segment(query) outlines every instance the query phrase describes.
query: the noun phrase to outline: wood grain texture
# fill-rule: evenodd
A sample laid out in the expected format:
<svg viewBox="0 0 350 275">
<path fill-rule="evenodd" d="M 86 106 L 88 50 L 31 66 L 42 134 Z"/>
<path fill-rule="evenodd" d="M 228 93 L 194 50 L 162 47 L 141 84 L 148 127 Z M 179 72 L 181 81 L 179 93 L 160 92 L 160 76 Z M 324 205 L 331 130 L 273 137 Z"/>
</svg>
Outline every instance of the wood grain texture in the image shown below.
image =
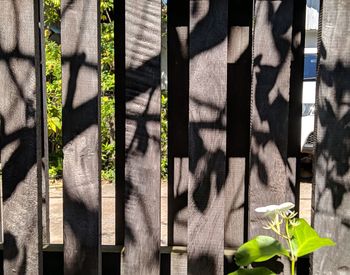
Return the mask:
<svg viewBox="0 0 350 275">
<path fill-rule="evenodd" d="M 227 69 L 227 37 L 228 15 L 228 2 L 224 0 L 190 1 L 190 22 L 189 51 L 190 56 L 189 105 L 189 168 L 190 172 L 188 198 L 188 258 L 188 274 L 223 274 L 224 230 L 224 209 L 225 197 L 224 188 L 226 180 L 225 166 L 226 160 L 226 129 Z"/>
<path fill-rule="evenodd" d="M 287 155 L 288 143 L 288 126 L 291 58 L 292 54 L 291 49 L 293 14 L 293 0 L 275 1 L 263 1 L 255 0 L 254 16 L 255 22 L 253 33 L 253 68 L 251 118 L 250 172 L 249 191 L 249 230 L 248 235 L 249 239 L 259 234 L 266 234 L 266 230 L 262 229 L 265 217 L 257 213 L 253 210 L 258 207 L 273 204 L 279 204 L 290 198 L 289 191 Z"/>
<path fill-rule="evenodd" d="M 2 176 L 3 191 L 4 267 L 4 274 L 42 274 L 42 259 L 41 194 L 42 182 L 41 171 L 42 144 L 41 139 L 41 90 L 39 30 L 37 26 L 39 22 L 38 5 L 41 1 L 20 0 L 22 1 L 0 1 L 0 90 L 1 148 Z"/>
<path fill-rule="evenodd" d="M 229 1 L 228 57 L 227 64 L 227 146 L 227 178 L 225 188 L 225 247 L 237 247 L 243 243 L 245 235 L 247 231 L 246 216 L 246 199 L 249 174 L 249 152 L 250 130 L 250 103 L 251 81 L 251 39 L 252 7 L 253 1 L 239 0 Z"/>
<path fill-rule="evenodd" d="M 189 5 L 187 0 L 169 0 L 168 3 L 168 172 L 168 245 L 187 245 L 187 216 L 188 176 L 188 131 L 189 75 L 188 44 L 189 18 Z"/>
<path fill-rule="evenodd" d="M 159 252 L 160 240 L 160 61 L 161 39 L 161 2 L 157 0 L 145 0 L 139 1 L 125 0 L 125 63 L 126 71 L 125 85 L 126 101 L 125 142 L 125 212 L 125 248 L 122 265 L 123 274 L 142 274 L 146 275 L 159 274 L 160 270 L 160 256 Z"/>
<path fill-rule="evenodd" d="M 349 129 L 350 117 L 350 39 L 350 1 L 329 0 L 322 1 L 321 26 L 319 40 L 319 71 L 317 79 L 317 109 L 316 130 L 317 136 L 314 184 L 314 200 L 313 204 L 314 218 L 314 227 L 322 237 L 328 237 L 336 241 L 336 246 L 315 252 L 312 261 L 312 274 L 350 274 L 350 217 L 349 213 L 350 205 L 350 149 L 349 145 L 350 135 Z"/>
<path fill-rule="evenodd" d="M 62 63 L 63 113 L 63 150 L 64 154 L 63 171 L 64 190 L 63 194 L 64 226 L 64 274 L 101 274 L 101 215 L 100 154 L 100 58 L 99 31 L 99 1 L 91 0 L 62 0 L 61 5 L 62 20 L 61 25 Z"/>
</svg>

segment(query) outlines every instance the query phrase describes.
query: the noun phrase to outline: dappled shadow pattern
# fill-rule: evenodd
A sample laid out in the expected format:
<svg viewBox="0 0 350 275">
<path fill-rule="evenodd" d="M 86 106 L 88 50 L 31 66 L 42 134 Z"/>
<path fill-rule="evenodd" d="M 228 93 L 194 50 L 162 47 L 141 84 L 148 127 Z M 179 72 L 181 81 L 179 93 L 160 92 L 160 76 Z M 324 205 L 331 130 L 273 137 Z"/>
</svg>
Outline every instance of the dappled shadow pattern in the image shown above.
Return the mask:
<svg viewBox="0 0 350 275">
<path fill-rule="evenodd" d="M 42 146 L 42 119 L 38 119 L 41 115 L 43 75 L 40 62 L 41 56 L 40 38 L 41 34 L 38 25 L 40 18 L 40 8 L 32 1 L 18 1 L 14 0 L 3 2 L 1 17 L 0 40 L 0 68 L 1 98 L 2 102 L 0 106 L 1 146 L 2 175 L 4 211 L 3 215 L 4 239 L 4 273 L 16 272 L 16 274 L 37 273 L 42 263 L 40 257 L 41 253 L 38 248 L 42 246 L 42 237 L 41 220 L 42 181 L 41 158 L 45 155 Z"/>
<path fill-rule="evenodd" d="M 312 270 L 314 274 L 319 273 L 349 273 L 350 267 L 348 252 L 350 248 L 348 240 L 350 232 L 349 228 L 350 188 L 349 180 L 350 176 L 350 63 L 349 53 L 350 43 L 349 38 L 349 18 L 350 2 L 335 1 L 321 1 L 320 25 L 318 51 L 319 49 L 316 106 L 316 140 L 313 188 L 313 207 L 314 214 L 312 222 L 317 232 L 322 236 L 326 236 L 332 239 L 337 245 L 326 250 L 320 250 L 315 252 L 312 258 Z"/>
<path fill-rule="evenodd" d="M 288 128 L 289 86 L 289 78 L 284 78 L 289 75 L 286 68 L 290 62 L 291 38 L 291 33 L 290 29 L 293 22 L 293 17 L 291 13 L 293 9 L 293 1 L 282 1 L 279 5 L 275 5 L 271 2 L 267 2 L 268 8 L 267 20 L 271 27 L 271 33 L 275 49 L 266 53 L 271 55 L 269 60 L 261 54 L 254 56 L 255 87 L 254 98 L 255 109 L 253 110 L 253 115 L 252 138 L 258 151 L 254 150 L 251 151 L 251 169 L 258 168 L 258 179 L 261 184 L 267 185 L 273 182 L 269 169 L 265 160 L 261 159 L 261 152 L 265 147 L 270 144 L 277 148 L 277 156 L 271 155 L 271 157 L 279 158 L 287 168 L 287 146 L 288 142 L 287 138 Z M 266 122 L 268 127 L 261 126 Z M 259 52 L 262 45 L 259 44 Z M 262 31 L 259 28 L 256 32 Z M 253 118 L 258 115 L 258 119 Z M 262 9 L 263 5 L 258 6 Z M 260 39 L 257 43 L 261 43 Z M 265 128 L 260 130 L 261 127 Z M 282 90 L 287 88 L 288 90 Z"/>
<path fill-rule="evenodd" d="M 319 69 L 320 74 L 319 76 L 322 83 L 321 98 L 317 105 L 318 121 L 317 127 L 316 162 L 316 171 L 318 171 L 316 179 L 316 184 L 321 184 L 316 187 L 318 200 L 316 206 L 316 211 L 323 211 L 322 204 L 327 205 L 325 199 L 329 202 L 327 198 L 330 192 L 332 205 L 334 213 L 342 206 L 344 198 L 350 191 L 350 186 L 347 181 L 350 169 L 350 130 L 348 127 L 350 120 L 349 104 L 347 99 L 350 97 L 350 67 L 343 64 L 342 60 L 337 60 L 333 67 L 328 66 L 322 62 Z M 322 60 L 327 60 L 327 51 L 322 43 L 320 52 Z M 335 94 L 331 97 L 327 97 L 324 93 L 330 90 L 334 90 Z"/>
<path fill-rule="evenodd" d="M 100 154 L 100 128 L 99 124 L 100 84 L 99 22 L 99 9 L 94 1 L 69 0 L 62 2 L 62 24 L 61 40 L 62 44 L 62 90 L 63 106 L 62 115 L 63 151 L 64 155 L 63 164 L 63 194 L 64 248 L 64 269 L 67 274 L 79 273 L 98 274 L 100 270 L 101 251 L 100 247 L 101 243 L 101 217 Z"/>
<path fill-rule="evenodd" d="M 124 85 L 120 93 L 128 92 L 121 104 L 127 105 L 142 98 L 142 102 L 134 113 L 128 110 L 124 118 L 133 130 L 128 132 L 128 143 L 119 153 L 125 154 L 126 164 L 147 158 L 148 154 L 159 147 L 160 142 L 158 132 L 149 131 L 154 125 L 159 126 L 160 118 L 153 105 L 159 101 L 159 76 L 152 75 L 158 73 L 160 56 L 156 54 L 138 66 L 129 67 L 125 73 L 126 77 Z M 276 144 L 279 154 L 283 155 L 282 159 L 286 162 L 284 141 L 278 133 L 286 131 L 287 124 L 285 120 L 276 121 L 276 117 L 285 116 L 288 102 L 284 97 L 278 94 L 272 103 L 269 99 L 280 70 L 287 60 L 286 48 L 291 45 L 284 37 L 290 27 L 291 22 L 274 21 L 274 18 L 282 18 L 288 8 L 287 1 L 283 1 L 277 12 L 270 6 L 269 23 L 279 28 L 273 29 L 275 45 L 279 53 L 279 63 L 273 66 L 263 64 L 261 55 L 255 58 L 254 65 L 259 71 L 256 76 L 258 83 L 270 82 L 256 96 L 258 114 L 261 120 L 268 123 L 270 129 L 269 133 L 257 131 L 253 133 L 259 146 L 264 147 L 270 140 Z M 214 191 L 219 194 L 223 192 L 228 172 L 223 164 L 228 160 L 224 149 L 209 149 L 204 142 L 200 132 L 214 130 L 225 131 L 226 110 L 221 106 L 216 106 L 192 97 L 190 100 L 200 107 L 219 114 L 212 120 L 203 120 L 190 123 L 191 135 L 196 142 L 194 150 L 199 153 L 189 154 L 191 158 L 189 170 L 193 175 L 203 162 L 206 170 L 196 180 L 196 187 L 191 195 L 198 212 L 207 213 L 210 194 Z M 88 60 L 86 52 L 80 51 L 79 46 L 84 43 L 78 37 L 76 47 L 72 54 L 64 54 L 62 58 L 63 66 L 67 66 L 66 73 L 67 93 L 63 112 L 64 144 L 70 151 L 78 149 L 69 146 L 98 124 L 98 95 L 74 105 L 75 99 L 81 95 L 76 94 L 80 74 L 85 71 L 98 72 L 98 64 Z M 83 251 L 96 248 L 98 244 L 98 227 L 90 228 L 99 218 L 99 209 L 88 200 L 82 200 L 76 190 L 69 191 L 65 186 L 65 207 L 70 210 L 75 209 L 75 213 L 65 213 L 67 228 L 78 242 L 77 246 Z M 210 0 L 208 13 L 194 27 L 190 35 L 194 43 L 188 56 L 183 56 L 184 63 L 221 44 L 226 38 L 226 30 L 219 28 L 221 23 L 218 15 L 221 11 L 221 6 Z M 153 234 L 160 224 L 151 224 L 153 220 L 144 194 L 149 194 L 153 190 L 147 190 L 146 174 L 140 173 L 135 180 L 137 173 L 151 169 L 153 163 L 147 162 L 140 171 L 138 166 L 129 167 L 125 178 L 121 184 L 125 186 L 124 202 L 126 206 L 132 205 L 133 201 L 137 201 L 141 212 L 139 216 L 146 225 L 143 229 L 147 236 Z M 26 132 L 33 134 L 31 126 L 10 134 L 2 129 L 2 148 L 15 141 L 20 141 L 18 148 L 22 149 L 25 145 L 19 136 Z M 10 52 L 5 52 L 1 47 L 1 61 L 5 61 L 10 69 L 11 58 L 28 60 L 33 63 L 35 58 L 21 54 L 18 48 Z M 265 162 L 253 153 L 253 165 L 259 167 L 259 178 L 262 183 L 266 184 L 270 181 Z M 125 221 L 125 238 L 128 243 L 143 245 L 137 242 L 138 228 Z M 208 255 L 204 255 L 192 260 L 193 266 L 204 263 L 215 268 L 215 261 Z M 175 212 L 186 207 L 188 193 L 184 190 L 175 197 L 183 203 L 178 204 Z M 18 174 L 14 179 L 18 181 L 25 178 L 29 170 L 37 160 L 28 158 L 26 164 L 28 171 Z M 27 120 L 33 119 L 33 105 L 29 99 L 21 98 L 26 105 Z M 183 142 L 185 150 L 179 155 L 188 157 L 188 142 L 186 135 L 181 134 L 182 139 L 173 142 Z M 14 182 L 5 193 L 5 201 L 16 190 L 18 182 Z M 151 251 L 151 257 L 147 264 L 151 265 L 159 260 L 158 251 Z M 78 265 L 87 263 L 89 256 L 78 253 L 73 256 L 80 259 Z M 69 181 L 78 176 L 75 170 L 68 172 L 66 168 L 65 181 Z M 90 170 L 97 167 L 86 166 L 82 170 L 83 179 L 90 176 Z M 208 40 L 203 34 L 210 28 L 218 32 Z M 182 115 L 188 126 L 188 98 Z M 125 138 L 125 126 L 117 126 L 118 135 Z M 94 152 L 86 148 L 80 152 L 84 156 L 90 157 Z M 79 27 L 82 33 L 86 31 L 83 18 Z M 87 228 L 91 229 L 89 241 L 84 234 Z M 197 14 L 198 10 L 195 3 L 190 13 Z M 66 1 L 66 8 L 79 1 Z M 64 8 L 62 12 L 63 17 L 67 16 L 68 9 Z M 147 25 L 141 27 L 141 32 L 148 31 Z M 80 217 L 80 225 L 75 219 L 66 216 Z M 5 129 L 7 121 L 3 119 L 1 126 Z M 85 1 L 83 12 L 85 18 L 84 8 L 91 2 Z M 16 151 L 10 158 L 19 157 Z M 3 174 L 6 180 L 6 163 Z M 214 178 L 213 185 L 206 184 Z M 242 55 L 246 56 L 249 49 L 246 49 Z M 119 167 L 120 174 L 125 167 Z M 141 76 L 148 78 L 145 83 Z M 21 94 L 21 85 L 17 86 Z M 142 14 L 148 14 L 146 9 Z M 124 64 L 118 64 L 124 69 Z M 79 166 L 85 163 L 75 163 Z M 118 216 L 119 221 L 124 216 Z M 189 94 L 185 91 L 185 98 Z M 129 212 L 129 216 L 136 212 Z M 124 52 L 116 54 L 124 55 Z M 87 147 L 91 145 L 88 141 Z"/>
<path fill-rule="evenodd" d="M 298 103 L 293 102 L 301 96 L 301 84 L 302 78 L 296 79 L 290 76 L 297 70 L 302 70 L 302 63 L 299 61 L 299 68 L 293 67 L 293 59 L 300 59 L 304 56 L 300 51 L 293 54 L 292 49 L 303 41 L 293 41 L 293 29 L 301 18 L 293 14 L 293 8 L 300 9 L 301 13 L 306 7 L 298 7 L 293 0 L 285 1 L 255 1 L 255 27 L 253 31 L 253 54 L 251 128 L 250 161 L 250 174 L 248 200 L 249 209 L 248 224 L 248 239 L 258 235 L 273 234 L 261 228 L 267 218 L 255 212 L 254 209 L 261 206 L 272 204 L 279 204 L 288 200 L 295 202 L 295 187 L 298 153 L 293 155 L 295 162 L 289 162 L 289 157 L 291 152 L 289 143 L 296 144 L 294 140 L 288 140 L 292 135 L 288 132 L 292 129 L 289 122 L 291 104 L 301 104 L 300 100 Z M 286 275 L 288 273 L 289 265 L 287 260 L 282 259 Z M 297 87 L 291 84 L 292 80 L 300 82 Z M 302 109 L 293 107 L 294 113 Z"/>
<path fill-rule="evenodd" d="M 11 250 L 4 253 L 4 260 L 11 262 L 11 261 L 15 261 L 16 263 L 16 269 L 12 269 L 12 272 L 16 272 L 16 274 L 23 275 L 28 274 L 26 273 L 27 267 L 27 249 L 25 245 L 23 249 L 23 250 L 18 248 L 18 247 L 15 235 L 14 237 L 11 233 L 5 231 L 4 234 L 4 239 L 6 242 L 8 246 L 12 248 Z"/>
</svg>

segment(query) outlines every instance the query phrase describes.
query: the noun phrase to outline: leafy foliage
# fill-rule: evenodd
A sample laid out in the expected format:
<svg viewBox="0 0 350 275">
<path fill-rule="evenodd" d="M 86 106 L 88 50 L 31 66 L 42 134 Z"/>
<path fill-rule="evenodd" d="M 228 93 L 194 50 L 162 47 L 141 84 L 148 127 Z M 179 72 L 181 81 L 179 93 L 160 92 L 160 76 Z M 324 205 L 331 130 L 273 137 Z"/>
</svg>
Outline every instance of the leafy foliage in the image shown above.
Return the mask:
<svg viewBox="0 0 350 275">
<path fill-rule="evenodd" d="M 289 252 L 284 248 L 280 242 L 273 238 L 269 236 L 257 236 L 257 237 L 247 242 L 240 246 L 236 253 L 235 257 L 235 261 L 237 265 L 242 266 L 247 266 L 254 262 L 261 262 L 266 261 L 273 257 L 277 255 L 280 256 L 284 255 L 289 257 Z"/>
<path fill-rule="evenodd" d="M 322 247 L 327 246 L 334 246 L 335 244 L 331 239 L 327 238 L 321 238 L 313 228 L 303 219 L 298 219 L 298 225 L 294 227 L 290 225 L 290 231 L 293 237 L 291 241 L 292 243 L 292 249 L 294 254 L 298 257 L 304 256 L 317 250 Z"/>
<path fill-rule="evenodd" d="M 303 219 L 296 218 L 297 212 L 290 210 L 295 207 L 293 203 L 284 203 L 280 205 L 271 205 L 255 209 L 256 212 L 263 213 L 269 218 L 269 223 L 263 228 L 271 230 L 278 236 L 285 241 L 289 249 L 288 251 L 280 242 L 273 238 L 268 236 L 258 236 L 240 246 L 235 255 L 235 261 L 238 266 L 247 266 L 254 262 L 262 262 L 270 259 L 275 256 L 285 256 L 291 261 L 291 274 L 295 275 L 295 264 L 298 258 L 313 252 L 324 246 L 334 246 L 335 244 L 331 239 L 319 237 L 316 231 Z M 254 269 L 240 269 L 230 275 L 249 274 L 266 274 L 264 273 L 259 273 L 256 268 Z M 283 223 L 285 225 L 285 229 L 283 232 L 282 227 Z M 269 270 L 266 270 L 267 274 L 274 274 L 269 272 Z"/>
<path fill-rule="evenodd" d="M 167 157 L 167 144 L 168 146 L 167 137 L 168 130 L 167 117 L 167 110 L 168 98 L 167 91 L 163 90 L 161 96 L 161 175 L 164 180 L 167 176 L 167 170 L 168 166 Z"/>
<path fill-rule="evenodd" d="M 49 40 L 46 36 L 46 81 L 47 99 L 48 127 L 49 147 L 50 165 L 49 172 L 51 177 L 61 176 L 63 168 L 62 137 L 62 96 L 61 87 L 62 83 L 60 62 L 61 52 L 60 46 L 54 41 Z"/>
</svg>

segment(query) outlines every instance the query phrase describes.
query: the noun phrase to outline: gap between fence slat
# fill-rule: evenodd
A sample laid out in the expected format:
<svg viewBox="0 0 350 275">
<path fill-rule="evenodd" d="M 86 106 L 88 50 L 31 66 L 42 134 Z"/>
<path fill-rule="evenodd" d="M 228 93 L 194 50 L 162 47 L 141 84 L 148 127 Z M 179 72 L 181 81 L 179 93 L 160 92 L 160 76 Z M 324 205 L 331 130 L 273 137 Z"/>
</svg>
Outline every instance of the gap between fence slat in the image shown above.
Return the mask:
<svg viewBox="0 0 350 275">
<path fill-rule="evenodd" d="M 115 235 L 116 245 L 124 245 L 125 231 L 124 232 L 125 220 L 124 202 L 125 186 L 125 0 L 121 0 L 117 1 L 114 1 L 115 23 L 114 28 L 114 33 L 115 41 L 114 39 L 115 55 L 115 66 L 116 70 L 115 75 L 115 112 L 116 134 L 116 179 L 115 202 L 116 215 L 115 219 L 116 223 L 115 230 Z"/>
<path fill-rule="evenodd" d="M 49 159 L 48 136 L 47 107 L 46 80 L 46 70 L 45 66 L 46 62 L 45 51 L 45 43 L 44 32 L 45 28 L 44 21 L 44 5 L 43 0 L 37 1 L 38 5 L 39 24 L 38 27 L 40 37 L 39 38 L 37 47 L 39 47 L 40 57 L 40 67 L 41 89 L 41 100 L 42 104 L 41 117 L 42 153 L 42 215 L 43 237 L 43 243 L 48 244 L 50 243 L 50 233 L 49 210 L 50 206 L 49 189 Z"/>
<path fill-rule="evenodd" d="M 293 55 L 291 65 L 289 107 L 288 128 L 288 165 L 289 167 L 288 172 L 289 188 L 287 188 L 285 201 L 289 201 L 295 203 L 296 207 L 296 211 L 300 212 L 299 210 L 300 188 L 300 181 L 301 139 L 302 102 L 304 67 L 305 26 L 306 6 L 306 0 L 294 1 L 293 11 L 292 40 L 292 53 Z"/>
<path fill-rule="evenodd" d="M 249 176 L 249 157 L 250 111 L 251 71 L 251 39 L 252 7 L 253 1 L 239 0 L 229 1 L 228 47 L 227 74 L 227 146 L 227 183 L 225 187 L 225 246 L 233 247 L 242 244 L 247 231 L 246 216 L 247 206 L 246 201 L 248 180 Z"/>
<path fill-rule="evenodd" d="M 188 184 L 188 116 L 189 71 L 188 48 L 189 14 L 189 5 L 187 0 L 168 0 L 168 27 L 167 31 L 168 39 L 168 134 L 168 169 L 169 173 L 168 178 L 168 245 L 187 245 L 187 220 L 188 216 L 187 206 Z"/>
</svg>

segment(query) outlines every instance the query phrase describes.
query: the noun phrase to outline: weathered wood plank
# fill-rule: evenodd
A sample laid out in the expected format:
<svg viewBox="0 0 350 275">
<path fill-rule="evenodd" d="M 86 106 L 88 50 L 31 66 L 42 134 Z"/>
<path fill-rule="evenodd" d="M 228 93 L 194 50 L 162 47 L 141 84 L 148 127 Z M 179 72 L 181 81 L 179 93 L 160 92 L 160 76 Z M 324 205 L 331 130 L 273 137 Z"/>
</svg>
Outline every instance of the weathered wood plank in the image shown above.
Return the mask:
<svg viewBox="0 0 350 275">
<path fill-rule="evenodd" d="M 100 58 L 99 31 L 99 1 L 87 0 L 62 0 L 61 5 L 61 12 L 62 16 L 61 27 L 62 57 L 63 119 L 63 150 L 64 154 L 63 171 L 64 190 L 63 194 L 64 224 L 64 266 L 65 274 L 101 274 L 101 197 L 100 174 Z"/>
<path fill-rule="evenodd" d="M 322 1 L 321 26 L 319 40 L 319 71 L 317 81 L 317 113 L 316 126 L 317 140 L 316 149 L 313 210 L 315 211 L 314 226 L 322 237 L 330 237 L 338 244 L 334 247 L 320 250 L 315 253 L 312 259 L 313 274 L 348 274 L 350 270 L 350 216 L 349 212 L 350 206 L 350 150 L 349 143 L 350 135 L 349 131 L 350 115 L 350 38 L 350 2 L 339 0 Z"/>
<path fill-rule="evenodd" d="M 12 1 L 0 1 L 0 84 L 1 102 L 0 106 L 1 126 L 1 154 L 3 183 L 4 253 L 4 274 L 42 274 L 42 229 L 41 225 L 42 215 L 41 203 L 42 199 L 41 157 L 42 159 L 41 122 L 42 76 L 40 69 L 40 55 L 39 6 L 41 1 L 16 0 Z"/>
<path fill-rule="evenodd" d="M 250 239 L 259 234 L 272 234 L 262 228 L 267 218 L 255 212 L 255 208 L 271 204 L 279 204 L 292 199 L 294 195 L 289 185 L 289 175 L 295 172 L 289 168 L 288 163 L 288 126 L 289 110 L 290 80 L 292 53 L 291 45 L 292 41 L 293 15 L 294 0 L 273 1 L 256 0 L 254 8 L 253 53 L 251 124 L 250 169 L 248 200 L 249 217 L 248 238 Z M 284 267 L 284 274 L 289 274 L 289 261 L 282 259 Z"/>
<path fill-rule="evenodd" d="M 188 261 L 187 252 L 187 247 L 181 246 L 161 246 L 161 259 L 162 263 L 161 275 L 167 275 L 171 274 L 182 275 L 189 274 L 187 271 L 187 259 Z M 237 267 L 234 262 L 234 257 L 235 249 L 225 249 L 223 254 L 224 256 L 224 273 L 222 274 L 227 274 L 237 269 Z"/>
<path fill-rule="evenodd" d="M 225 247 L 237 247 L 243 243 L 245 232 L 247 232 L 246 219 L 246 190 L 248 185 L 249 173 L 250 111 L 251 73 L 251 36 L 252 14 L 252 7 L 253 1 L 239 0 L 229 1 L 229 20 L 227 74 L 227 149 L 227 179 L 225 189 Z"/>
<path fill-rule="evenodd" d="M 125 80 L 126 105 L 125 138 L 125 208 L 125 249 L 122 260 L 122 266 L 123 274 L 160 274 L 160 256 L 159 252 L 160 240 L 160 61 L 161 39 L 161 2 L 157 0 L 145 0 L 139 1 L 125 0 L 125 65 L 126 69 Z"/>
<path fill-rule="evenodd" d="M 251 143 L 249 195 L 249 239 L 260 233 L 266 234 L 266 230 L 263 231 L 262 226 L 264 222 L 264 217 L 253 210 L 258 207 L 271 204 L 279 204 L 290 198 L 288 182 L 288 167 L 287 160 L 289 100 L 290 84 L 291 49 L 293 14 L 293 0 L 273 1 L 262 1 L 256 0 L 254 13 L 255 23 L 253 34 L 253 69 L 252 92 L 251 121 Z"/>
<path fill-rule="evenodd" d="M 224 188 L 226 180 L 225 166 L 226 160 L 226 129 L 227 69 L 227 37 L 228 15 L 228 0 L 208 1 L 198 1 L 192 0 L 190 4 L 190 25 L 189 48 L 190 63 L 189 68 L 190 73 L 189 86 L 189 166 L 190 173 L 188 192 L 188 216 L 191 217 L 188 221 L 188 274 L 223 274 L 224 230 L 224 209 L 225 197 Z"/>
<path fill-rule="evenodd" d="M 168 197 L 168 245 L 187 245 L 187 207 L 188 185 L 188 130 L 189 78 L 188 43 L 189 13 L 189 5 L 187 0 L 169 0 L 168 3 L 168 100 Z"/>
</svg>

